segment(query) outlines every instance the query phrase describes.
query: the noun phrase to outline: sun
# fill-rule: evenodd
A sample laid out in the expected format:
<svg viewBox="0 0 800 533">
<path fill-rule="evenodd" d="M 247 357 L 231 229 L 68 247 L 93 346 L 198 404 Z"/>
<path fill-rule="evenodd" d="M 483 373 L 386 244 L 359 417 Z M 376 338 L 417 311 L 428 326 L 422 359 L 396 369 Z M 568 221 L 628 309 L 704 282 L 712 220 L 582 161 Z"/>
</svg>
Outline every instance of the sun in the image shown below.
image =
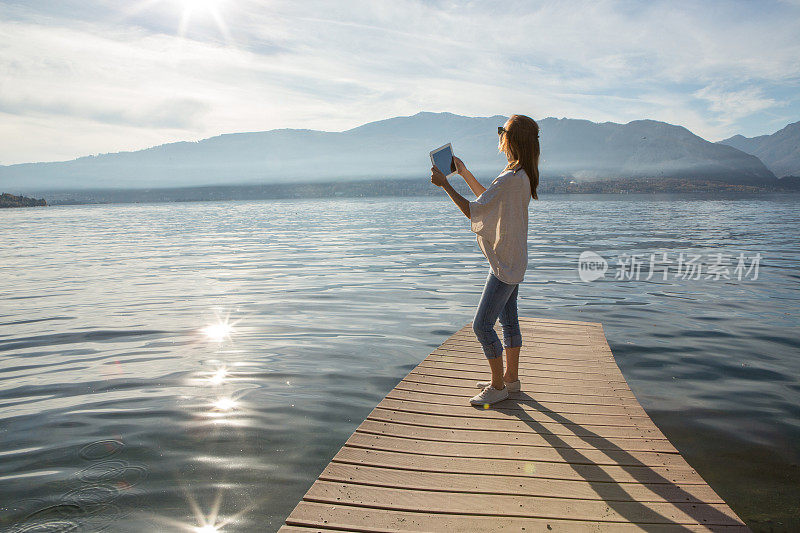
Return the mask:
<svg viewBox="0 0 800 533">
<path fill-rule="evenodd" d="M 226 25 L 222 17 L 221 12 L 225 0 L 176 0 L 182 3 L 182 14 L 178 32 L 180 37 L 184 37 L 189 26 L 193 16 L 210 17 L 214 20 L 220 32 L 226 40 L 230 40 L 230 36 Z"/>
<path fill-rule="evenodd" d="M 222 15 L 223 10 L 231 4 L 236 0 L 141 0 L 123 9 L 126 17 L 133 16 L 140 12 L 152 9 L 165 8 L 170 7 L 169 11 L 177 10 L 180 14 L 177 35 L 183 39 L 192 24 L 202 25 L 213 22 L 228 45 L 232 44 L 231 36 Z"/>
<path fill-rule="evenodd" d="M 223 0 L 181 0 L 185 8 L 193 9 L 196 8 L 215 9 Z"/>
<path fill-rule="evenodd" d="M 223 3 L 224 5 L 224 0 L 174 0 L 181 4 L 183 12 L 183 17 L 190 16 L 193 14 L 202 15 L 209 15 L 213 16 L 218 15 Z"/>
</svg>

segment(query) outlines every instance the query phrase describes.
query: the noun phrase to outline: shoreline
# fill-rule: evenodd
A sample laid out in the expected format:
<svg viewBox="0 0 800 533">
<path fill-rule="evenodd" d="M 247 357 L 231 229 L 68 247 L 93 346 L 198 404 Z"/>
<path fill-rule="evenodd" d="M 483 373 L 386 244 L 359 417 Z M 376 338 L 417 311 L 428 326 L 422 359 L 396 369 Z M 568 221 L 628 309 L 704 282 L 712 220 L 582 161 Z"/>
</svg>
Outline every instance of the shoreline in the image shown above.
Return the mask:
<svg viewBox="0 0 800 533">
<path fill-rule="evenodd" d="M 31 207 L 45 206 L 48 205 L 44 198 L 34 198 L 21 195 L 15 195 L 8 193 L 0 193 L 0 208 L 8 208 Z"/>
<path fill-rule="evenodd" d="M 161 203 L 213 201 L 286 199 L 359 198 L 400 197 L 438 197 L 442 192 L 425 178 L 364 180 L 341 182 L 323 182 L 259 184 L 208 185 L 189 187 L 143 188 L 137 189 L 123 188 L 85 189 L 81 190 L 67 189 L 40 190 L 24 193 L 42 196 L 41 203 L 28 205 L 69 205 L 135 203 Z M 578 182 L 567 178 L 559 179 L 545 179 L 540 183 L 538 191 L 542 196 L 554 194 L 582 196 L 599 194 L 620 196 L 631 195 L 733 194 L 753 197 L 765 194 L 790 194 L 800 192 L 800 186 L 794 183 L 767 185 L 733 184 L 713 181 L 665 180 L 652 178 L 609 180 Z M 454 187 L 461 195 L 470 195 L 471 191 L 463 180 L 450 178 Z"/>
</svg>

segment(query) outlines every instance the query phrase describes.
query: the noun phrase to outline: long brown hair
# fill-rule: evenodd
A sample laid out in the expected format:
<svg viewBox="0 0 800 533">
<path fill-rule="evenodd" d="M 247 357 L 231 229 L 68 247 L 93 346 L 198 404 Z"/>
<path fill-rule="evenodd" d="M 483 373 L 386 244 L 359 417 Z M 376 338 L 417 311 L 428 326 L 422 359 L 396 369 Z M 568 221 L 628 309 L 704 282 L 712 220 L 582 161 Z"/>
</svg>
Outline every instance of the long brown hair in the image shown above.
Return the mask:
<svg viewBox="0 0 800 533">
<path fill-rule="evenodd" d="M 501 135 L 499 146 L 501 151 L 505 152 L 509 161 L 506 171 L 520 165 L 524 169 L 530 181 L 532 198 L 538 200 L 537 189 L 539 182 L 539 173 L 538 166 L 540 154 L 539 133 L 539 127 L 536 121 L 527 116 L 514 114 L 509 119 L 509 125 L 505 133 Z"/>
</svg>

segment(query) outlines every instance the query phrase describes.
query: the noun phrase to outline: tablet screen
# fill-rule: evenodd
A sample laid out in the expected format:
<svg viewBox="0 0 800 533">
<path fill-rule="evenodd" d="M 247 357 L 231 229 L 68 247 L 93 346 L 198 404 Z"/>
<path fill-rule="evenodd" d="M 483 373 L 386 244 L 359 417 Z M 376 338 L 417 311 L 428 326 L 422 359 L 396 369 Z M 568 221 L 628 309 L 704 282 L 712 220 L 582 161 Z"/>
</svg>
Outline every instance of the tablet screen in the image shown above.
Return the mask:
<svg viewBox="0 0 800 533">
<path fill-rule="evenodd" d="M 446 176 L 456 171 L 453 159 L 452 147 L 448 145 L 433 153 L 432 156 L 435 166 Z"/>
</svg>

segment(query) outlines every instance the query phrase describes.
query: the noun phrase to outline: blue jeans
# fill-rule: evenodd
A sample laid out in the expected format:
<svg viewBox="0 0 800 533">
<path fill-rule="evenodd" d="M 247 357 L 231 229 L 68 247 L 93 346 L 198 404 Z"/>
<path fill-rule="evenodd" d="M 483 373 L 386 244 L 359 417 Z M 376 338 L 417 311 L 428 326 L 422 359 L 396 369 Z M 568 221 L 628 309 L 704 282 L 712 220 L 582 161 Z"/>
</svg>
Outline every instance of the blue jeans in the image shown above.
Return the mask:
<svg viewBox="0 0 800 533">
<path fill-rule="evenodd" d="M 501 281 L 490 271 L 485 284 L 480 302 L 473 320 L 473 330 L 482 347 L 487 360 L 502 356 L 503 347 L 494 328 L 495 321 L 499 318 L 503 330 L 504 342 L 506 348 L 523 346 L 518 316 L 517 299 L 519 284 L 508 284 Z"/>
</svg>

